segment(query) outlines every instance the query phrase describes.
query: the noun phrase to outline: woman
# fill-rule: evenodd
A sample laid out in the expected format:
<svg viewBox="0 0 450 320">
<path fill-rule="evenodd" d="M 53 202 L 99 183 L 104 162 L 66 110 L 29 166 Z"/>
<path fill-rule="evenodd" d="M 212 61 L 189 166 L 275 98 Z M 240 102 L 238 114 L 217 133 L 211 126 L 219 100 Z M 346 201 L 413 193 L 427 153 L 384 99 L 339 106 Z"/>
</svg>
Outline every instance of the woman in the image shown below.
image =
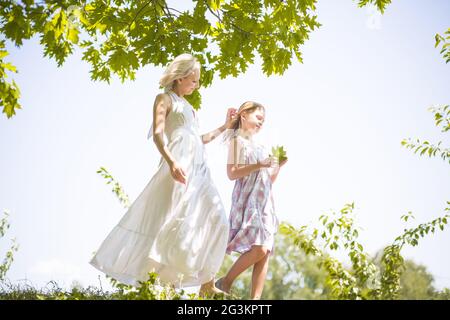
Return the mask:
<svg viewBox="0 0 450 320">
<path fill-rule="evenodd" d="M 214 278 L 224 258 L 229 230 L 227 218 L 219 195 L 213 182 L 206 162 L 204 145 L 214 139 L 233 124 L 235 109 L 228 109 L 225 123 L 214 131 L 203 135 L 199 134 L 198 118 L 194 109 L 183 97 L 192 93 L 198 86 L 200 75 L 200 64 L 191 54 L 182 54 L 174 59 L 167 68 L 160 81 L 166 92 L 157 95 L 154 103 L 153 114 L 153 124 L 149 136 L 153 135 L 153 140 L 162 157 L 157 171 L 148 184 L 104 241 L 91 261 L 92 265 L 118 281 L 137 286 L 138 282 L 147 280 L 148 273 L 152 271 L 157 273 L 162 283 L 168 283 L 176 287 L 201 285 L 200 295 L 211 295 L 222 292 L 214 286 Z M 164 143 L 164 133 L 167 137 L 169 143 Z"/>
</svg>

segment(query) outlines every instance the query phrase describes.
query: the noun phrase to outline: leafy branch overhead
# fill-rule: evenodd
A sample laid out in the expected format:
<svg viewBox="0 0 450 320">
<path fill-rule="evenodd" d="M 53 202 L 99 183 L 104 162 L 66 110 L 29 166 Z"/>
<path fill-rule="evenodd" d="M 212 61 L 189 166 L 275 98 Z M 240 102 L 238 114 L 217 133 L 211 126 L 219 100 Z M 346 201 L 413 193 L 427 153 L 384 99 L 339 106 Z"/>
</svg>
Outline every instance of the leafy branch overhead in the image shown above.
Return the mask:
<svg viewBox="0 0 450 320">
<path fill-rule="evenodd" d="M 20 109 L 21 105 L 19 104 L 18 100 L 20 96 L 20 92 L 18 87 L 14 80 L 10 83 L 7 79 L 7 71 L 13 72 L 17 72 L 16 67 L 9 63 L 4 61 L 4 59 L 9 53 L 5 49 L 5 41 L 0 41 L 0 106 L 3 106 L 3 111 L 7 116 L 9 118 L 15 114 L 15 110 Z"/>
<path fill-rule="evenodd" d="M 448 161 L 450 165 L 450 148 L 441 147 L 442 141 L 440 141 L 436 144 L 431 143 L 428 141 L 421 142 L 419 139 L 414 140 L 410 138 L 407 139 L 403 139 L 401 143 L 406 148 L 414 150 L 414 153 L 418 153 L 421 157 L 423 155 L 427 155 L 430 157 L 438 155 L 445 161 Z M 450 106 L 446 105 L 437 108 L 433 107 L 428 109 L 434 114 L 435 124 L 437 127 L 441 127 L 441 132 L 445 133 L 450 130 Z"/>
<path fill-rule="evenodd" d="M 435 46 L 436 48 L 442 43 L 441 51 L 440 52 L 443 56 L 447 64 L 450 60 L 450 29 L 449 27 L 445 33 L 445 37 L 438 34 L 435 35 Z"/>
<path fill-rule="evenodd" d="M 293 57 L 302 62 L 301 47 L 309 37 L 310 32 L 320 27 L 316 12 L 316 0 L 230 0 L 193 0 L 189 10 L 176 9 L 165 0 L 49 0 L 42 1 L 27 0 L 0 0 L 0 31 L 3 37 L 19 48 L 24 41 L 38 35 L 45 56 L 54 59 L 60 67 L 76 48 L 81 50 L 83 59 L 91 65 L 91 78 L 96 81 L 110 81 L 114 74 L 123 81 L 135 79 L 135 71 L 147 65 L 164 66 L 176 56 L 185 52 L 193 53 L 203 65 L 201 85 L 205 87 L 211 85 L 214 75 L 218 74 L 222 78 L 239 75 L 247 70 L 248 66 L 254 63 L 257 55 L 261 58 L 263 71 L 265 75 L 283 74 L 292 63 Z M 12 65 L 3 63 L 3 59 L 8 53 L 0 46 L 0 105 L 9 119 L 20 108 L 18 85 L 6 82 L 5 69 L 16 72 Z M 360 0 L 358 6 L 375 4 L 381 12 L 391 0 Z M 194 106 L 199 107 L 200 97 L 198 93 L 190 98 Z"/>
</svg>

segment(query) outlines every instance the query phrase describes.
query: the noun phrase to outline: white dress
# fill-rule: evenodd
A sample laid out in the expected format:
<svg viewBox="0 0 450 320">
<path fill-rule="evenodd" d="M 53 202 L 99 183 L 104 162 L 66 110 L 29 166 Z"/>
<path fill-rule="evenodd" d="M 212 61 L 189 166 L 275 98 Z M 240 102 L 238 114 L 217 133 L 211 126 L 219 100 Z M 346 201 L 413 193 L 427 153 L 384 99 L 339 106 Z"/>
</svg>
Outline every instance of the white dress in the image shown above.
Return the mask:
<svg viewBox="0 0 450 320">
<path fill-rule="evenodd" d="M 174 92 L 168 92 L 172 100 L 172 109 L 166 118 L 165 133 L 168 140 L 167 147 L 184 170 L 187 176 L 187 186 L 175 181 L 170 174 L 167 162 L 162 157 L 156 173 L 119 222 L 108 235 L 90 262 L 96 268 L 120 282 L 137 286 L 139 281 L 147 281 L 149 272 L 155 271 L 163 284 L 171 284 L 176 287 L 200 285 L 212 279 L 222 264 L 227 244 L 229 225 L 220 196 L 211 178 L 205 157 L 205 150 L 198 129 L 198 121 L 193 108 L 185 99 L 178 97 Z"/>
</svg>

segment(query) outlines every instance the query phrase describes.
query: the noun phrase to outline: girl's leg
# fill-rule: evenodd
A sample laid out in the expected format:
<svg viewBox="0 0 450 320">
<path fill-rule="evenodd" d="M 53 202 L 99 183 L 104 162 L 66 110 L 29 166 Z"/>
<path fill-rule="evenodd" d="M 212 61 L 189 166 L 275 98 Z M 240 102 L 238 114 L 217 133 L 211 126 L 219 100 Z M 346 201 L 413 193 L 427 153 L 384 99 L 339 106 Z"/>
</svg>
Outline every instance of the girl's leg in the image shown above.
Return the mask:
<svg viewBox="0 0 450 320">
<path fill-rule="evenodd" d="M 270 252 L 267 252 L 265 256 L 255 264 L 253 268 L 252 279 L 251 295 L 251 299 L 255 299 L 259 300 L 262 294 L 266 277 L 268 266 Z"/>
<path fill-rule="evenodd" d="M 235 279 L 244 271 L 248 268 L 256 263 L 260 260 L 265 257 L 268 251 L 265 247 L 259 245 L 255 245 L 248 251 L 240 256 L 235 262 L 225 277 L 223 277 L 221 282 L 222 288 L 225 292 L 229 292 L 230 289 Z"/>
</svg>

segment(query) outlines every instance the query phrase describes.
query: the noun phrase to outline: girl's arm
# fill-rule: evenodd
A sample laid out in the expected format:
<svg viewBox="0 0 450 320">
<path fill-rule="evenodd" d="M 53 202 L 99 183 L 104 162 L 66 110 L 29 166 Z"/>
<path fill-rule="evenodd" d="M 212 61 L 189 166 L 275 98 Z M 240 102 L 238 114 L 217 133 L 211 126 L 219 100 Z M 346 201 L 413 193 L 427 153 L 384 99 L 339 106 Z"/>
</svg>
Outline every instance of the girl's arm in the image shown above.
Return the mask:
<svg viewBox="0 0 450 320">
<path fill-rule="evenodd" d="M 262 161 L 263 162 L 258 162 L 254 164 L 247 164 L 249 165 L 242 164 L 241 151 L 242 153 L 242 146 L 238 142 L 237 138 L 235 136 L 230 143 L 229 154 L 228 158 L 227 171 L 227 175 L 230 180 L 235 180 L 249 175 L 253 172 L 265 167 L 270 167 L 272 164 L 272 159 L 268 158 Z"/>
<path fill-rule="evenodd" d="M 272 184 L 274 183 L 280 171 L 280 168 L 288 161 L 286 160 L 285 160 L 278 165 L 280 166 L 275 167 L 275 168 L 272 173 L 271 176 L 271 180 Z"/>
<path fill-rule="evenodd" d="M 184 184 L 186 183 L 186 175 L 184 171 L 177 163 L 170 151 L 164 143 L 164 139 L 163 137 L 165 125 L 165 120 L 167 115 L 171 109 L 171 101 L 170 97 L 166 94 L 158 94 L 155 99 L 153 110 L 153 140 L 158 150 L 162 156 L 168 164 L 170 168 L 170 172 L 172 176 L 175 180 Z"/>
<path fill-rule="evenodd" d="M 240 166 L 232 164 L 227 164 L 227 174 L 229 179 L 231 180 L 235 180 L 249 175 L 253 172 L 258 170 L 262 168 L 261 162 L 260 164 L 259 162 L 255 164 L 244 165 Z"/>
<path fill-rule="evenodd" d="M 276 168 L 275 168 L 270 176 L 272 184 L 275 182 L 279 172 L 279 167 L 278 167 Z"/>
</svg>

